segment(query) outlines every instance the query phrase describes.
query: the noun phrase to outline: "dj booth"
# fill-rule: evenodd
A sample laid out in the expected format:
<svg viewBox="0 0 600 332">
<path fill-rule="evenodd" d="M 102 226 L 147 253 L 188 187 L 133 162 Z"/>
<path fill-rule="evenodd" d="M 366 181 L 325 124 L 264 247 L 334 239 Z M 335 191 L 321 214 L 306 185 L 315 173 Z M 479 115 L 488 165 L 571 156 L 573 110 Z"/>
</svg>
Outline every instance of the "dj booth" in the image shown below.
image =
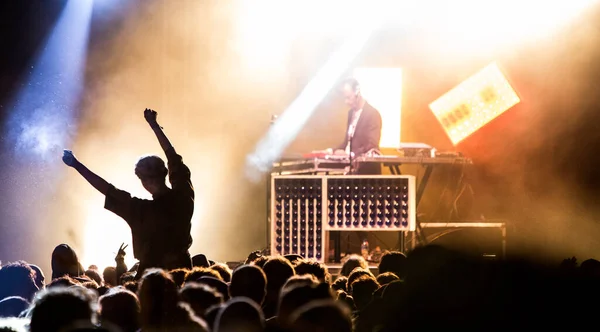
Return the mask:
<svg viewBox="0 0 600 332">
<path fill-rule="evenodd" d="M 427 240 L 423 234 L 423 228 L 455 228 L 484 227 L 500 228 L 502 235 L 502 256 L 505 255 L 506 221 L 487 222 L 458 220 L 422 223 L 417 218 L 417 210 L 434 168 L 443 165 L 466 167 L 472 164 L 472 160 L 455 153 L 439 153 L 433 149 L 413 149 L 410 153 L 400 150 L 398 155 L 381 155 L 359 156 L 351 159 L 346 155 L 309 154 L 283 157 L 273 164 L 268 201 L 269 231 L 269 247 L 272 254 L 295 254 L 322 262 L 340 262 L 339 231 L 398 232 L 398 250 L 405 252 L 421 244 L 426 244 Z M 354 175 L 353 171 L 362 165 L 374 163 L 389 169 L 390 175 Z M 413 175 L 403 175 L 400 169 L 402 165 L 415 165 L 425 168 L 419 180 Z M 409 236 L 411 247 L 407 246 Z M 333 241 L 334 248 L 328 248 Z M 329 253 L 333 250 L 333 258 Z"/>
</svg>

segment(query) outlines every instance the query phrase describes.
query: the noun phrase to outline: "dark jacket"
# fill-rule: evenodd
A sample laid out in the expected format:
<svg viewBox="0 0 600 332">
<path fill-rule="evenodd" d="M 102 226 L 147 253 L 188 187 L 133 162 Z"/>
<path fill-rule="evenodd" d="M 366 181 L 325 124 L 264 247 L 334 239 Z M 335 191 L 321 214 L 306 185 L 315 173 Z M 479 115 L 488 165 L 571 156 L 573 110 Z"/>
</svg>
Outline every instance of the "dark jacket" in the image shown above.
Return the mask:
<svg viewBox="0 0 600 332">
<path fill-rule="evenodd" d="M 360 117 L 357 123 L 351 143 L 351 152 L 354 152 L 355 157 L 366 153 L 372 149 L 378 149 L 381 136 L 382 123 L 382 119 L 380 114 L 374 107 L 367 103 L 365 103 Z M 381 174 L 381 168 L 379 164 L 368 164 L 359 166 L 356 173 L 361 174 Z M 344 141 L 341 145 L 336 148 L 345 150 L 349 140 L 348 129 L 351 123 L 353 115 L 353 111 L 349 109 Z"/>
<path fill-rule="evenodd" d="M 368 103 L 365 102 L 362 113 L 358 121 L 351 144 L 351 151 L 357 156 L 365 153 L 374 148 L 379 148 L 379 142 L 381 137 L 382 121 L 380 113 Z M 348 143 L 348 129 L 351 123 L 353 115 L 353 110 L 348 110 L 348 117 L 344 141 L 337 149 L 345 149 Z"/>
</svg>

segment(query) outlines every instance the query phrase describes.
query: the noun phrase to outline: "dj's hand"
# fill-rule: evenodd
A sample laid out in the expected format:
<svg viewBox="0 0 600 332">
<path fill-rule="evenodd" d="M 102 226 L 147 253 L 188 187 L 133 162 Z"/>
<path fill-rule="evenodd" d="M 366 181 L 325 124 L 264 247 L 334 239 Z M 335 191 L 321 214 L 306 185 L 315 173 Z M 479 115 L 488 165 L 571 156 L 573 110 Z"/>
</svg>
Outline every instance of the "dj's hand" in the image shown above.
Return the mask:
<svg viewBox="0 0 600 332">
<path fill-rule="evenodd" d="M 347 155 L 346 151 L 341 149 L 337 149 L 332 153 L 335 155 Z"/>
</svg>

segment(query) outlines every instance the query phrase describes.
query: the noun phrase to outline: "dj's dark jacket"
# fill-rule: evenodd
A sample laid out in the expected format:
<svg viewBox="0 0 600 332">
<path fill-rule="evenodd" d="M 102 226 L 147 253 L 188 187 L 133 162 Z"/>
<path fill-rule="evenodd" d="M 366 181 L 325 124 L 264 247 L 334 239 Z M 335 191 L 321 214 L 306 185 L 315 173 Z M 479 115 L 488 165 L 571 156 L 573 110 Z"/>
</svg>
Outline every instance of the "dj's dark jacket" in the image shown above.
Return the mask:
<svg viewBox="0 0 600 332">
<path fill-rule="evenodd" d="M 351 144 L 351 152 L 354 152 L 355 157 L 366 153 L 372 149 L 379 149 L 379 142 L 381 137 L 382 123 L 382 119 L 380 113 L 374 107 L 365 102 L 362 113 L 357 123 Z M 359 174 L 381 174 L 381 166 L 378 164 L 367 164 L 358 166 L 354 173 Z M 337 149 L 345 150 L 349 140 L 348 131 L 353 115 L 353 110 L 348 110 L 348 117 L 344 141 Z"/>
<path fill-rule="evenodd" d="M 351 151 L 354 152 L 355 156 L 359 156 L 374 148 L 378 149 L 381 136 L 382 123 L 382 119 L 380 114 L 374 107 L 367 103 L 364 103 L 363 110 L 356 126 L 351 146 Z M 348 143 L 348 129 L 352 121 L 353 111 L 349 109 L 345 137 L 343 143 L 336 148 L 344 150 Z"/>
</svg>

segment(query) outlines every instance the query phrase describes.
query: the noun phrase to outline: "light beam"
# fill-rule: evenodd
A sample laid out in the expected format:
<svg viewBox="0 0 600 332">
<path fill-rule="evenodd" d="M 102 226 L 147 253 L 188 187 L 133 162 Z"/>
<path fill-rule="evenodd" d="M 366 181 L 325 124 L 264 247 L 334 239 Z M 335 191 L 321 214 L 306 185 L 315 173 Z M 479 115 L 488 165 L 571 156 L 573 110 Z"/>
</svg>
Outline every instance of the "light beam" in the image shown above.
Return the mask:
<svg viewBox="0 0 600 332">
<path fill-rule="evenodd" d="M 88 35 L 93 4 L 91 0 L 68 1 L 55 27 L 35 63 L 31 65 L 28 77 L 14 104 L 13 110 L 7 123 L 10 141 L 13 148 L 21 156 L 25 155 L 38 160 L 47 161 L 51 158 L 59 160 L 56 156 L 56 152 L 61 150 L 76 132 L 75 110 L 82 92 L 87 50 Z"/>
<path fill-rule="evenodd" d="M 330 57 L 313 78 L 305 87 L 299 95 L 275 122 L 262 140 L 258 144 L 255 151 L 247 157 L 247 176 L 254 181 L 259 181 L 261 175 L 270 170 L 273 164 L 281 155 L 284 150 L 294 139 L 310 117 L 316 107 L 335 84 L 364 46 L 377 26 L 376 21 L 361 27 L 356 33 L 350 34 L 345 43 L 334 53 Z"/>
</svg>

